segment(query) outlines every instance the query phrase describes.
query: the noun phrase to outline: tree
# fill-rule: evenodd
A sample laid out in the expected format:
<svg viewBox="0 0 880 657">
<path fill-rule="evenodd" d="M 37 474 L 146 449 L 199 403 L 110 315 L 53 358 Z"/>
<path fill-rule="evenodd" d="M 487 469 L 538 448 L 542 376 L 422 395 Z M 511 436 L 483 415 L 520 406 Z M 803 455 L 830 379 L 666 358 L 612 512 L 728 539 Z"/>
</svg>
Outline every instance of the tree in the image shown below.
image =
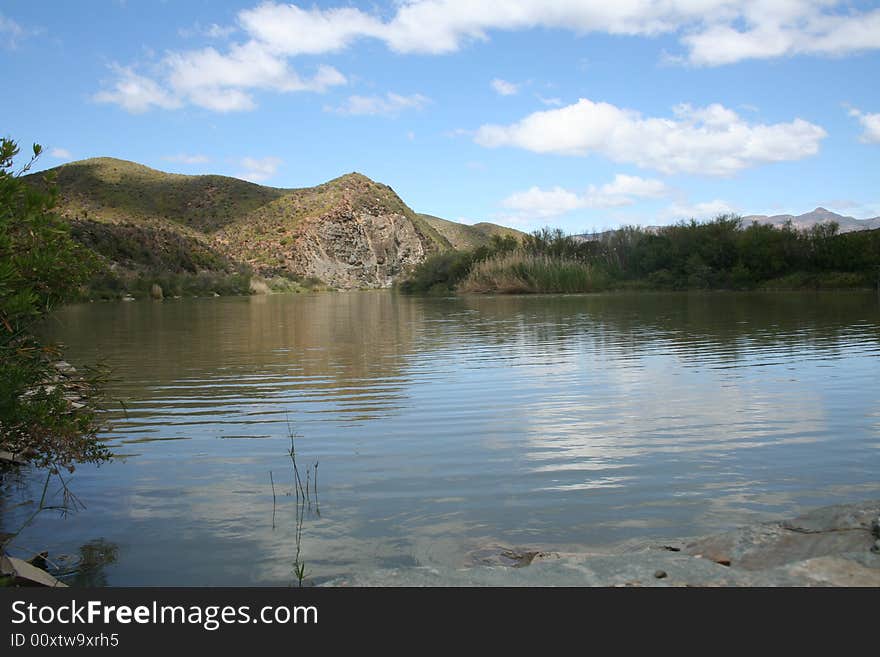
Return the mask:
<svg viewBox="0 0 880 657">
<path fill-rule="evenodd" d="M 97 438 L 103 373 L 95 369 L 78 372 L 61 360 L 61 348 L 44 343 L 35 334 L 37 323 L 61 304 L 72 299 L 94 270 L 96 263 L 91 253 L 71 239 L 68 225 L 54 212 L 58 192 L 48 180 L 46 189 L 29 184 L 22 178 L 43 151 L 38 144 L 33 144 L 33 155 L 25 166 L 15 173 L 14 160 L 20 150 L 13 140 L 4 137 L 0 142 L 0 451 L 7 451 L 44 467 L 73 469 L 75 463 L 104 461 L 110 453 Z"/>
</svg>

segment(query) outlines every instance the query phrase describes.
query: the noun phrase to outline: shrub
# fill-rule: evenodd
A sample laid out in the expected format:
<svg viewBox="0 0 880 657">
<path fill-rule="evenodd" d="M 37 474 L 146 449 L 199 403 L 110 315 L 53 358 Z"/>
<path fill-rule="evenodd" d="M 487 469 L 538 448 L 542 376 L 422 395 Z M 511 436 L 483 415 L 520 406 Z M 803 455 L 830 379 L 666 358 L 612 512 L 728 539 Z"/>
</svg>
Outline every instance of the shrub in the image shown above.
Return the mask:
<svg viewBox="0 0 880 657">
<path fill-rule="evenodd" d="M 62 361 L 60 347 L 42 343 L 33 333 L 34 326 L 58 305 L 74 297 L 96 267 L 90 252 L 73 241 L 66 225 L 53 211 L 57 195 L 54 189 L 42 190 L 25 184 L 19 177 L 28 170 L 41 152 L 39 145 L 34 145 L 32 159 L 19 171 L 14 173 L 14 159 L 19 152 L 17 143 L 4 137 L 0 143 L 0 449 L 32 460 L 41 466 L 73 468 L 76 462 L 96 462 L 109 458 L 109 452 L 95 437 L 100 428 L 97 417 L 103 373 L 91 370 L 80 373 Z"/>
</svg>

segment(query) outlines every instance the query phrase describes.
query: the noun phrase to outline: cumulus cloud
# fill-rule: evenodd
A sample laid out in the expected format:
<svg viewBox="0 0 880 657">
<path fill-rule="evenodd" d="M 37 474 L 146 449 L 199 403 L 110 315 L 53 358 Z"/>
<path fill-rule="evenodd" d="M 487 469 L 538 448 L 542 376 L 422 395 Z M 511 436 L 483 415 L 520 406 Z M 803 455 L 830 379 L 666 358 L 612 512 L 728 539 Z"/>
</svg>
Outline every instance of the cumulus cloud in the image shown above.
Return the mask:
<svg viewBox="0 0 880 657">
<path fill-rule="evenodd" d="M 542 189 L 536 186 L 524 191 L 514 193 L 503 200 L 501 205 L 514 213 L 504 218 L 519 223 L 539 219 L 548 219 L 581 209 L 619 207 L 633 204 L 639 199 L 654 199 L 666 196 L 670 191 L 662 181 L 621 174 L 617 174 L 612 182 L 600 186 L 590 185 L 584 193 L 577 193 L 558 186 L 548 189 Z"/>
<path fill-rule="evenodd" d="M 251 92 L 255 90 L 268 90 L 285 93 L 302 91 L 323 92 L 330 88 L 347 82 L 345 76 L 331 66 L 319 65 L 311 77 L 303 77 L 289 67 L 287 60 L 254 41 L 234 46 L 224 53 L 212 47 L 196 50 L 168 53 L 159 65 L 161 83 L 137 73 L 130 67 L 113 66 L 116 77 L 111 89 L 98 92 L 93 98 L 98 101 L 116 103 L 131 113 L 139 113 L 155 107 L 174 110 L 188 103 L 217 112 L 247 111 L 257 107 Z"/>
<path fill-rule="evenodd" d="M 519 85 L 504 80 L 499 78 L 496 78 L 491 81 L 491 86 L 499 95 L 506 96 L 516 95 L 519 90 Z"/>
<path fill-rule="evenodd" d="M 246 39 L 222 51 L 210 49 L 169 53 L 163 64 L 164 75 L 149 81 L 175 102 L 152 102 L 143 98 L 144 77 L 132 97 L 124 91 L 132 88 L 131 68 L 120 68 L 116 89 L 97 94 L 104 102 L 114 102 L 135 113 L 151 107 L 178 107 L 187 102 L 220 112 L 252 109 L 256 105 L 248 90 L 266 89 L 278 92 L 323 90 L 346 82 L 342 73 L 325 66 L 312 78 L 303 78 L 289 68 L 289 58 L 301 55 L 318 55 L 342 51 L 361 39 L 379 39 L 395 52 L 440 54 L 458 51 L 466 42 L 487 40 L 492 30 L 563 29 L 582 35 L 592 33 L 639 36 L 677 33 L 686 52 L 677 58 L 695 65 L 721 65 L 747 59 L 803 54 L 839 55 L 880 48 L 880 9 L 857 11 L 841 0 L 758 0 L 746 3 L 729 0 L 674 0 L 609 3 L 604 0 L 508 0 L 503 3 L 476 3 L 469 0 L 403 0 L 389 18 L 351 7 L 304 9 L 295 4 L 268 2 L 238 12 L 237 22 Z M 229 38 L 234 28 L 213 24 L 182 31 L 220 39 Z M 23 31 L 15 22 L 0 15 L 0 30 L 15 37 Z M 498 79 L 492 83 L 498 92 L 507 95 L 516 92 L 516 85 Z"/>
<path fill-rule="evenodd" d="M 794 55 L 841 55 L 880 48 L 880 10 L 834 12 L 834 8 L 846 3 L 811 0 L 806 2 L 788 2 L 780 0 L 753 3 L 743 8 L 738 25 L 733 21 L 705 26 L 693 33 L 685 35 L 681 40 L 688 52 L 688 59 L 692 64 L 713 66 L 733 63 L 747 59 L 761 59 Z"/>
<path fill-rule="evenodd" d="M 568 30 L 580 35 L 595 33 L 635 36 L 678 34 L 686 52 L 682 59 L 698 65 L 720 65 L 744 59 L 800 54 L 841 54 L 880 47 L 880 10 L 857 11 L 842 0 L 758 0 L 746 3 L 735 0 L 675 0 L 608 3 L 604 0 L 507 0 L 503 3 L 476 3 L 471 0 L 403 0 L 389 18 L 350 7 L 304 9 L 296 5 L 267 2 L 240 12 L 237 19 L 243 30 L 254 39 L 270 46 L 273 51 L 289 55 L 335 53 L 364 38 L 379 39 L 395 52 L 440 54 L 456 51 L 471 41 L 486 41 L 491 31 L 509 31 L 543 28 Z"/>
<path fill-rule="evenodd" d="M 221 49 L 169 51 L 153 79 L 134 74 L 131 67 L 117 67 L 117 81 L 95 97 L 103 102 L 114 102 L 133 113 L 156 107 L 168 109 L 190 104 L 221 112 L 254 109 L 253 90 L 320 92 L 347 81 L 343 74 L 325 64 L 311 77 L 303 77 L 290 68 L 290 58 L 338 53 L 365 39 L 378 40 L 397 53 L 443 54 L 458 51 L 469 43 L 488 40 L 492 31 L 513 31 L 539 28 L 565 30 L 579 35 L 602 34 L 649 37 L 663 34 L 677 36 L 683 51 L 669 58 L 699 66 L 717 66 L 748 59 L 810 54 L 837 56 L 880 48 L 880 9 L 855 9 L 846 0 L 752 0 L 639 0 L 612 3 L 602 0 L 506 0 L 502 3 L 481 3 L 470 0 L 401 0 L 388 16 L 352 7 L 310 8 L 268 1 L 237 13 L 235 31 L 243 37 Z M 228 41 L 234 27 L 212 24 L 182 32 Z M 19 25 L 0 15 L 0 28 L 10 44 L 23 33 Z M 515 91 L 516 85 L 497 79 L 496 90 L 503 94 Z"/>
<path fill-rule="evenodd" d="M 50 156 L 57 159 L 67 160 L 71 160 L 73 156 L 71 152 L 65 148 L 57 147 L 53 147 L 50 152 Z"/>
<path fill-rule="evenodd" d="M 280 158 L 271 156 L 258 159 L 251 157 L 245 157 L 239 163 L 243 170 L 236 177 L 253 182 L 261 182 L 275 175 L 278 169 L 283 162 Z"/>
<path fill-rule="evenodd" d="M 581 156 L 597 153 L 615 161 L 657 170 L 667 174 L 686 173 L 727 176 L 745 168 L 765 163 L 800 159 L 817 153 L 821 141 L 827 134 L 822 128 L 799 118 L 787 123 L 768 124 L 750 124 L 734 112 L 718 104 L 700 108 L 685 104 L 674 107 L 673 117 L 644 117 L 636 111 L 620 108 L 609 103 L 580 99 L 577 103 L 557 109 L 536 112 L 511 125 L 482 125 L 473 137 L 477 143 L 486 147 L 514 146 L 534 152 Z"/>
<path fill-rule="evenodd" d="M 112 65 L 111 69 L 116 73 L 116 78 L 111 87 L 95 94 L 93 98 L 96 102 L 117 104 L 130 113 L 142 113 L 154 107 L 166 109 L 175 109 L 182 105 L 180 100 L 153 80 L 138 74 L 131 68 Z"/>
<path fill-rule="evenodd" d="M 335 108 L 329 107 L 325 109 L 344 115 L 398 116 L 404 110 L 419 110 L 424 108 L 431 100 L 420 94 L 414 94 L 407 96 L 392 93 L 388 93 L 383 96 L 361 96 L 357 95 L 351 96 L 341 105 Z"/>
<path fill-rule="evenodd" d="M 849 115 L 858 119 L 864 130 L 860 138 L 861 141 L 867 143 L 880 143 L 880 113 L 867 113 L 855 108 L 849 109 Z"/>
<path fill-rule="evenodd" d="M 207 156 L 202 154 L 191 154 L 181 153 L 179 154 L 163 157 L 166 161 L 190 165 L 207 163 L 212 160 Z"/>
</svg>

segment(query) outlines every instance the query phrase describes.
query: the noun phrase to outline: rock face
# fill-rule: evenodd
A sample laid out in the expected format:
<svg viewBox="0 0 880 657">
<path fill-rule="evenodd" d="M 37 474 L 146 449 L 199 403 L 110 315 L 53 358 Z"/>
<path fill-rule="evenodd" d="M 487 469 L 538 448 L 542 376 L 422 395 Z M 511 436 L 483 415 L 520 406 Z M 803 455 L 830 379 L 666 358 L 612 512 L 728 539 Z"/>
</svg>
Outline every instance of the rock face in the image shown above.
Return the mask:
<svg viewBox="0 0 880 657">
<path fill-rule="evenodd" d="M 825 507 L 791 520 L 753 524 L 717 535 L 694 539 L 678 539 L 650 542 L 588 553 L 557 553 L 546 551 L 495 548 L 490 555 L 480 555 L 473 566 L 461 569 L 430 567 L 376 571 L 332 579 L 322 584 L 334 586 L 705 586 L 765 587 L 770 586 L 841 586 L 880 587 L 880 556 L 874 548 L 880 536 L 880 500 L 863 503 Z"/>
<path fill-rule="evenodd" d="M 414 267 L 424 260 L 432 245 L 422 236 L 410 218 L 401 213 L 386 213 L 380 208 L 375 212 L 348 206 L 319 217 L 307 219 L 302 223 L 285 263 L 289 270 L 303 278 L 314 277 L 336 288 L 389 287 L 398 275 Z"/>
<path fill-rule="evenodd" d="M 233 257 L 248 264 L 261 274 L 268 276 L 289 273 L 304 278 L 313 278 L 340 289 L 388 287 L 399 276 L 422 262 L 429 254 L 451 248 L 448 240 L 404 203 L 391 188 L 357 173 L 351 173 L 316 187 L 289 191 L 286 195 L 242 220 L 229 225 L 215 235 L 215 244 Z"/>
</svg>

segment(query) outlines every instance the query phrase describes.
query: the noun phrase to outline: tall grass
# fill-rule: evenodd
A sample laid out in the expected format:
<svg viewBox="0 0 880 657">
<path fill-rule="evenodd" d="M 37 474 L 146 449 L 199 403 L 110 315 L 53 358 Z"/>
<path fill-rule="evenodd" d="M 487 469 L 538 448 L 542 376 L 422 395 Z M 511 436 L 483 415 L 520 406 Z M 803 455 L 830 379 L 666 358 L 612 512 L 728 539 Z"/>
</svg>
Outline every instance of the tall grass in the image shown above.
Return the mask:
<svg viewBox="0 0 880 657">
<path fill-rule="evenodd" d="M 459 286 L 459 291 L 465 293 L 487 293 L 491 292 L 504 294 L 539 293 L 577 293 L 601 291 L 609 287 L 609 278 L 601 269 L 590 263 L 556 256 L 540 255 L 518 250 L 510 253 L 500 254 L 476 264 Z"/>
</svg>

